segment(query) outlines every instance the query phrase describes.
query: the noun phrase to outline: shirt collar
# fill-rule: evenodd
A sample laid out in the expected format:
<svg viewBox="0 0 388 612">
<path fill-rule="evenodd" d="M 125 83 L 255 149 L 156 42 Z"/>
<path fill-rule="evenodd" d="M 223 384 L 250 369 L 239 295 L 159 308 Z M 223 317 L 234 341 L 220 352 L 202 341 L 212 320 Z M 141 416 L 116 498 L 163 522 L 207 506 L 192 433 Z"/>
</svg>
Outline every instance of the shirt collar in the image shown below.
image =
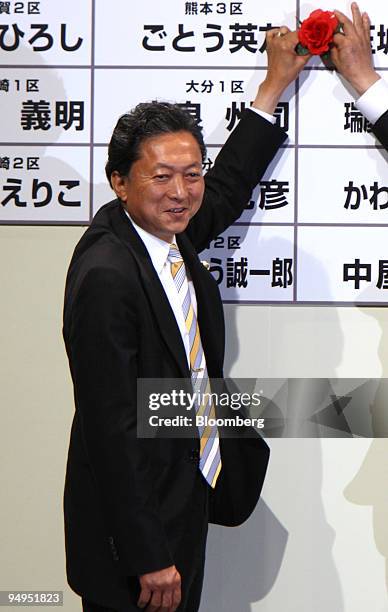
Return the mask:
<svg viewBox="0 0 388 612">
<path fill-rule="evenodd" d="M 170 247 L 170 243 L 166 242 L 146 231 L 135 223 L 125 208 L 124 210 L 131 223 L 145 245 L 151 259 L 156 272 L 160 275 L 168 257 Z M 175 235 L 173 238 L 173 242 L 175 242 Z"/>
</svg>

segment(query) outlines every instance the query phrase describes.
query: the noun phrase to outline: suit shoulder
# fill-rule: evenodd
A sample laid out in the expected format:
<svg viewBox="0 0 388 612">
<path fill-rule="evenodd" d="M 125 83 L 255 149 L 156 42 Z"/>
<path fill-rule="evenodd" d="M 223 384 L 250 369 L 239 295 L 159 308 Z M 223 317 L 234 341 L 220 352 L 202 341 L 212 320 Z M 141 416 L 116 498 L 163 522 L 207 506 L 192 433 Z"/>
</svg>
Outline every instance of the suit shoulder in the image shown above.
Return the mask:
<svg viewBox="0 0 388 612">
<path fill-rule="evenodd" d="M 75 251 L 67 274 L 65 294 L 65 301 L 72 300 L 78 295 L 81 289 L 94 292 L 102 291 L 107 292 L 111 291 L 115 293 L 121 289 L 134 294 L 138 285 L 138 271 L 130 251 L 113 232 L 103 232 L 98 237 L 94 236 L 92 241 L 86 238 L 81 245 L 82 238 Z"/>
<path fill-rule="evenodd" d="M 73 268 L 78 268 L 103 267 L 110 268 L 114 267 L 119 270 L 130 266 L 132 260 L 129 245 L 123 243 L 115 230 L 112 220 L 119 215 L 119 210 L 121 206 L 120 202 L 116 199 L 103 206 L 96 214 L 91 224 L 79 241 L 75 248 L 69 270 Z"/>
<path fill-rule="evenodd" d="M 68 271 L 82 270 L 87 271 L 91 269 L 113 269 L 125 272 L 131 267 L 132 259 L 130 251 L 113 233 L 107 232 L 102 234 L 95 240 L 84 246 L 81 253 L 79 248 L 80 242 L 77 246 L 72 260 Z"/>
</svg>

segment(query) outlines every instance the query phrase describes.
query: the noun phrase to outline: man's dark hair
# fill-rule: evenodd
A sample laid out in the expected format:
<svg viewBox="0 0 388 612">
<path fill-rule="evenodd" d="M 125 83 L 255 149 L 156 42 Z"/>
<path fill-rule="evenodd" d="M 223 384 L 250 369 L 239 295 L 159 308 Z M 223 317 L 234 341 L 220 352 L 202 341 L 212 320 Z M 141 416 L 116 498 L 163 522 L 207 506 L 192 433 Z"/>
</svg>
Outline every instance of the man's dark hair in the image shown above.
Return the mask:
<svg viewBox="0 0 388 612">
<path fill-rule="evenodd" d="M 108 158 L 105 169 L 108 180 L 111 186 L 111 173 L 117 171 L 122 177 L 129 173 L 131 166 L 140 156 L 140 147 L 147 138 L 163 134 L 184 131 L 189 132 L 198 141 L 203 162 L 206 156 L 206 149 L 203 138 L 202 130 L 195 118 L 177 104 L 165 102 L 139 103 L 133 110 L 120 117 L 113 132 L 109 145 Z"/>
</svg>

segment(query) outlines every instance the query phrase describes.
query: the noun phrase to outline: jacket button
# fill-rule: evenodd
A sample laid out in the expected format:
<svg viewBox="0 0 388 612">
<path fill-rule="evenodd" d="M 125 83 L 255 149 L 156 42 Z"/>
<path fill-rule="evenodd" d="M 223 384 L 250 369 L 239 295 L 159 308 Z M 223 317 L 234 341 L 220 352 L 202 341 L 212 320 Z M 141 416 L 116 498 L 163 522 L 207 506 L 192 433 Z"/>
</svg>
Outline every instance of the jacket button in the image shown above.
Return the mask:
<svg viewBox="0 0 388 612">
<path fill-rule="evenodd" d="M 119 561 L 119 557 L 117 551 L 114 540 L 112 536 L 109 536 L 108 539 L 112 555 L 114 561 Z"/>
<path fill-rule="evenodd" d="M 189 460 L 192 462 L 198 462 L 200 458 L 200 454 L 198 449 L 191 449 L 189 452 Z"/>
</svg>

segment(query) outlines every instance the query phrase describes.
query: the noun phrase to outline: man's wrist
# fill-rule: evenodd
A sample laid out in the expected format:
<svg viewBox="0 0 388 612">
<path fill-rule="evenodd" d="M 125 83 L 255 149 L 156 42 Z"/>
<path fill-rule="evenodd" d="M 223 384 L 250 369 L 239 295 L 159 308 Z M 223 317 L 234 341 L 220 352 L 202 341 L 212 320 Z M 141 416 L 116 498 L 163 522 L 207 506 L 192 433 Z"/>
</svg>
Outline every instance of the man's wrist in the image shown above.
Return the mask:
<svg viewBox="0 0 388 612">
<path fill-rule="evenodd" d="M 278 88 L 280 86 L 269 83 L 265 80 L 260 85 L 255 99 L 252 105 L 256 109 L 272 115 L 274 112 L 281 96 L 285 88 Z"/>
<path fill-rule="evenodd" d="M 357 92 L 358 96 L 362 96 L 374 83 L 380 79 L 378 73 L 372 70 L 366 74 L 362 75 L 358 75 L 350 82 L 352 86 L 355 90 Z"/>
</svg>

